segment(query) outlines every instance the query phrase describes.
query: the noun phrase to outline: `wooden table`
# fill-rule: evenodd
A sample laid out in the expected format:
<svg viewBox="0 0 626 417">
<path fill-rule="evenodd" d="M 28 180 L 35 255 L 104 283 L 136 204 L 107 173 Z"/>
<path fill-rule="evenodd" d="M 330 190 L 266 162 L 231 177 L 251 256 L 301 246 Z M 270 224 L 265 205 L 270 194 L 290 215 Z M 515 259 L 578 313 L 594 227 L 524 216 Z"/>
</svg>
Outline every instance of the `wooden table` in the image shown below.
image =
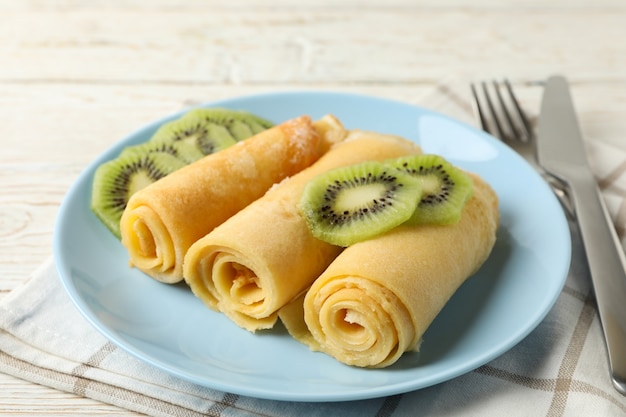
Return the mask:
<svg viewBox="0 0 626 417">
<path fill-rule="evenodd" d="M 626 4 L 621 0 L 512 0 L 505 3 L 499 0 L 388 0 L 384 2 L 372 0 L 276 0 L 264 3 L 252 0 L 208 1 L 145 0 L 94 2 L 87 0 L 27 1 L 0 0 L 0 249 L 0 299 L 28 277 L 31 272 L 52 253 L 53 226 L 62 197 L 84 167 L 109 146 L 142 125 L 193 104 L 245 94 L 292 89 L 328 89 L 376 95 L 416 103 L 433 85 L 447 77 L 463 80 L 507 76 L 516 84 L 524 101 L 524 82 L 560 72 L 569 77 L 586 139 L 624 144 L 626 131 Z M 0 374 L 0 415 L 135 415 L 117 408 Z M 614 215 L 626 216 L 626 207 L 615 209 Z"/>
</svg>

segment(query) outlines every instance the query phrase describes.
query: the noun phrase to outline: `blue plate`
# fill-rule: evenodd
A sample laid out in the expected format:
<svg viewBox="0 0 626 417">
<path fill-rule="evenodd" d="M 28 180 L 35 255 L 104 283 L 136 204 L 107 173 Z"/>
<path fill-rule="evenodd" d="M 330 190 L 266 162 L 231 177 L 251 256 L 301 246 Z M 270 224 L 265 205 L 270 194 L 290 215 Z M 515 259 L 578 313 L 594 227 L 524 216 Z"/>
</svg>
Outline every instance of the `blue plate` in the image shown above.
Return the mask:
<svg viewBox="0 0 626 417">
<path fill-rule="evenodd" d="M 440 383 L 470 371 L 501 355 L 521 340 L 538 325 L 552 307 L 564 284 L 570 261 L 569 229 L 561 207 L 549 188 L 529 165 L 509 148 L 480 131 L 437 113 L 404 103 L 357 95 L 327 92 L 292 92 L 250 96 L 221 101 L 209 105 L 250 111 L 277 123 L 304 114 L 317 118 L 329 113 L 337 116 L 347 127 L 399 135 L 420 143 L 425 152 L 441 154 L 456 164 L 483 177 L 496 191 L 501 201 L 501 225 L 493 252 L 480 271 L 459 289 L 425 334 L 421 352 L 405 354 L 393 367 L 376 370 L 348 367 L 321 353 L 313 353 L 290 337 L 282 327 L 253 335 L 239 328 L 222 315 L 206 308 L 185 286 L 160 284 L 128 266 L 128 255 L 118 240 L 109 233 L 90 210 L 89 204 L 93 172 L 99 164 L 116 156 L 124 146 L 146 141 L 159 125 L 182 114 L 175 114 L 144 127 L 122 140 L 92 163 L 71 188 L 62 205 L 55 230 L 54 249 L 56 261 L 64 286 L 77 307 L 92 325 L 115 344 L 144 361 L 172 374 L 206 387 L 258 398 L 301 401 L 338 401 L 371 398 L 411 391 Z"/>
</svg>

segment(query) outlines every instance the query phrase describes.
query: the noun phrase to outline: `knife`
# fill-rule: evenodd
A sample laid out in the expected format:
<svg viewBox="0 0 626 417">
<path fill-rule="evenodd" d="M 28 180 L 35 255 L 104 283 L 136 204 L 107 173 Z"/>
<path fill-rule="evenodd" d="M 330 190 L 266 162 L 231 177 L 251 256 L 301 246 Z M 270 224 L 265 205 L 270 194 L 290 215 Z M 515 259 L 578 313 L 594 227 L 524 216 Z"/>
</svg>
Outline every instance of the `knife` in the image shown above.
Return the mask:
<svg viewBox="0 0 626 417">
<path fill-rule="evenodd" d="M 577 119 L 567 80 L 561 76 L 552 76 L 547 81 L 543 95 L 537 131 L 537 158 L 540 165 L 548 172 L 565 182 L 571 196 L 586 253 L 599 315 L 605 338 L 612 381 L 614 386 L 622 395 L 626 395 L 626 257 L 587 160 L 584 143 Z"/>
</svg>

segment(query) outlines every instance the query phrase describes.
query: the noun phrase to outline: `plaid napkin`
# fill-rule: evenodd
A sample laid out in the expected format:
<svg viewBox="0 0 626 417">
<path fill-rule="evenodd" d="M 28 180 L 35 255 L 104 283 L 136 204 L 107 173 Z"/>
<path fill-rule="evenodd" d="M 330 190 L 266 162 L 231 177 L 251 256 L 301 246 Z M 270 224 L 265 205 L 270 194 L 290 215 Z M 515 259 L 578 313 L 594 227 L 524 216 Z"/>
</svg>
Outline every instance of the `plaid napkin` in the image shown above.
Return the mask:
<svg viewBox="0 0 626 417">
<path fill-rule="evenodd" d="M 572 268 L 564 289 L 555 306 L 542 323 L 524 340 L 500 357 L 474 371 L 439 385 L 409 393 L 362 401 L 331 403 L 304 403 L 261 400 L 205 388 L 171 376 L 132 357 L 108 341 L 89 325 L 77 311 L 62 288 L 52 259 L 39 267 L 27 281 L 0 302 L 0 371 L 37 383 L 154 416 L 338 416 L 371 417 L 378 416 L 581 416 L 592 415 L 611 416 L 626 415 L 626 399 L 613 389 L 609 380 L 605 349 L 585 263 L 581 261 L 582 248 L 574 243 Z M 588 137 L 590 159 L 623 242 L 626 225 L 626 146 L 621 150 Z M 418 103 L 471 123 L 474 119 L 467 84 L 443 84 L 435 92 L 418 99 Z"/>
</svg>

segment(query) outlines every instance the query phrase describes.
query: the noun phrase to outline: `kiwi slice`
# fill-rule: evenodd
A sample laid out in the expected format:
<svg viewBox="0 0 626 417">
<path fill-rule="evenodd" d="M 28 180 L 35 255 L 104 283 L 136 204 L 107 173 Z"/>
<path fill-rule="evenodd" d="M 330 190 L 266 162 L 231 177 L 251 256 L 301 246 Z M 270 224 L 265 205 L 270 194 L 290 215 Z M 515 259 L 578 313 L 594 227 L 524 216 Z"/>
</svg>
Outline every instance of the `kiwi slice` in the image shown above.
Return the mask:
<svg viewBox="0 0 626 417">
<path fill-rule="evenodd" d="M 220 108 L 197 108 L 189 112 L 186 117 L 198 118 L 222 127 L 237 141 L 243 140 L 273 126 L 271 122 L 253 114 L 245 111 Z"/>
<path fill-rule="evenodd" d="M 414 214 L 409 220 L 409 224 L 453 224 L 459 221 L 463 207 L 468 199 L 473 195 L 473 183 L 470 177 L 464 172 L 439 155 L 426 154 L 399 158 L 386 162 L 403 173 L 407 173 L 420 181 L 422 190 L 421 199 Z"/>
<path fill-rule="evenodd" d="M 157 141 L 150 141 L 136 145 L 125 147 L 120 155 L 121 156 L 125 156 L 131 154 L 146 155 L 144 154 L 156 152 L 169 154 L 181 160 L 186 164 L 191 163 L 203 157 L 204 155 L 195 144 L 184 141 L 170 141 L 161 140 Z"/>
<path fill-rule="evenodd" d="M 375 161 L 361 163 L 331 170 L 312 179 L 305 187 L 300 202 L 300 209 L 313 235 L 319 239 L 343 247 L 362 241 L 383 233 L 407 221 L 415 211 L 421 195 L 421 186 L 416 178 Z"/>
<path fill-rule="evenodd" d="M 107 228 L 119 239 L 121 235 L 119 225 L 121 217 L 130 197 L 136 192 L 163 177 L 186 165 L 182 160 L 166 152 L 149 152 L 145 153 L 125 152 L 115 159 L 101 164 L 95 171 L 92 190 L 91 209 Z"/>
<path fill-rule="evenodd" d="M 222 150 L 236 143 L 235 139 L 225 127 L 216 123 L 210 122 L 194 111 L 190 111 L 178 119 L 164 124 L 156 131 L 149 141 L 149 143 L 158 146 L 170 146 L 174 148 L 178 156 L 186 162 L 190 163 L 202 157 Z"/>
</svg>

